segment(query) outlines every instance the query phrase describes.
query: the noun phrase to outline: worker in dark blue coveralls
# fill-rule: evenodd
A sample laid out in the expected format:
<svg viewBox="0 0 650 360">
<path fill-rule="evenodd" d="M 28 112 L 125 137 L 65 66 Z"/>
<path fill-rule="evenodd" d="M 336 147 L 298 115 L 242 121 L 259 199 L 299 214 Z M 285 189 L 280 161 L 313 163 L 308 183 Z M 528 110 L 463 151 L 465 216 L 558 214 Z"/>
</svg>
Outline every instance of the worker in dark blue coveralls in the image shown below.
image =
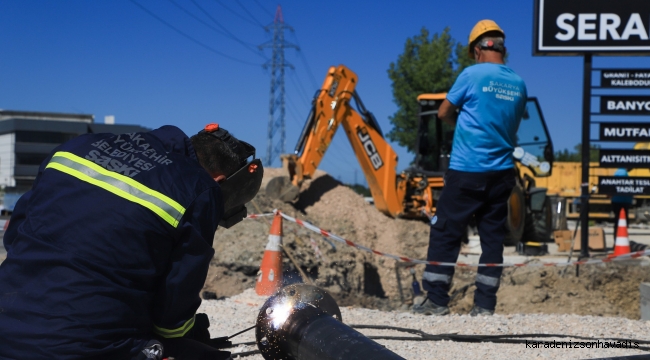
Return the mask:
<svg viewBox="0 0 650 360">
<path fill-rule="evenodd" d="M 204 344 L 209 337 L 207 316 L 195 314 L 201 302 L 200 295 L 213 254 L 212 242 L 218 224 L 232 224 L 245 216 L 245 204 L 258 190 L 263 170 L 257 158 L 249 162 L 248 157 L 254 157 L 254 148 L 231 135 L 216 124 L 211 124 L 190 139 L 177 127 L 167 126 L 148 132 L 125 134 L 86 134 L 73 139 L 55 149 L 41 166 L 32 189 L 19 199 L 3 240 L 8 255 L 0 267 L 0 359 L 161 359 L 163 355 L 183 359 L 230 359 L 230 353 L 216 350 Z M 242 175 L 254 181 L 241 181 Z"/>
<path fill-rule="evenodd" d="M 469 37 L 469 55 L 478 63 L 463 70 L 440 106 L 438 116 L 455 127 L 449 170 L 445 175 L 445 184 L 436 207 L 436 214 L 431 220 L 430 240 L 427 259 L 431 261 L 456 263 L 459 254 L 461 243 L 471 217 L 475 217 L 482 249 L 479 263 L 503 263 L 503 242 L 506 235 L 507 200 L 515 184 L 515 174 L 512 153 L 515 147 L 516 135 L 525 107 L 527 96 L 525 83 L 513 70 L 504 65 L 505 47 L 503 30 L 492 20 L 482 20 L 475 25 Z M 454 272 L 454 266 L 439 266 L 427 265 L 423 277 L 423 287 L 427 292 L 427 296 L 422 303 L 413 305 L 413 313 L 429 315 L 448 315 L 449 292 Z M 474 306 L 470 315 L 492 315 L 495 309 L 502 267 L 479 267 L 475 282 Z"/>
</svg>

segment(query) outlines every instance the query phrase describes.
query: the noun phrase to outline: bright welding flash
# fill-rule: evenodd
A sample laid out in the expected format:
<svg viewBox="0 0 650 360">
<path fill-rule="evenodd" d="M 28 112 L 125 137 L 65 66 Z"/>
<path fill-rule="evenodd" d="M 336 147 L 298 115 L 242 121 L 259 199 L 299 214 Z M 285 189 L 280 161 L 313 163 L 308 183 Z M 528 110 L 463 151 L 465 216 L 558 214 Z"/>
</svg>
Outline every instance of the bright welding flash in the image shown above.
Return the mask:
<svg viewBox="0 0 650 360">
<path fill-rule="evenodd" d="M 289 316 L 291 314 L 292 306 L 291 302 L 287 301 L 278 304 L 272 307 L 267 309 L 267 315 L 269 310 L 271 310 L 270 316 L 272 319 L 272 323 L 275 330 L 279 329 L 282 326 Z"/>
</svg>

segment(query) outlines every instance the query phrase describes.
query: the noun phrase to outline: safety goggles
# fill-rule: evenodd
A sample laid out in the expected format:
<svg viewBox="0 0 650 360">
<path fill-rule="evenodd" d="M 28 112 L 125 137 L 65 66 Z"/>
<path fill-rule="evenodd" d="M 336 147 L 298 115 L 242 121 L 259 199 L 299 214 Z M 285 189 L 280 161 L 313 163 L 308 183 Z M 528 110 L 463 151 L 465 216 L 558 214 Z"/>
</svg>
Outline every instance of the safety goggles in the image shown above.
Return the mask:
<svg viewBox="0 0 650 360">
<path fill-rule="evenodd" d="M 222 194 L 224 201 L 224 213 L 219 225 L 228 228 L 242 221 L 247 215 L 247 211 L 245 204 L 253 199 L 259 190 L 261 185 L 263 174 L 263 167 L 260 159 L 255 158 L 255 148 L 251 145 L 243 141 L 237 139 L 226 130 L 222 128 L 217 124 L 208 124 L 201 132 L 206 132 L 224 142 L 234 153 L 238 155 L 240 162 L 240 168 L 220 183 Z"/>
</svg>

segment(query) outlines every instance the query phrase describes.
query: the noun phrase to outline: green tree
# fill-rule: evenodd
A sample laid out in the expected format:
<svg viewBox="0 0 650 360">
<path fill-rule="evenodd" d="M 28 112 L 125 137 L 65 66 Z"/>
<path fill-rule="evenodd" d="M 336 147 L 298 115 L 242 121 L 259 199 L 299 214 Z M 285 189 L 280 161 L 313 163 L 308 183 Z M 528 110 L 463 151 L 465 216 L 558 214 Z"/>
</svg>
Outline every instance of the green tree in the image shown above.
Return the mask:
<svg viewBox="0 0 650 360">
<path fill-rule="evenodd" d="M 572 152 L 565 148 L 564 150 L 556 151 L 554 155 L 554 161 L 563 162 L 582 162 L 582 144 L 578 144 L 574 146 L 574 151 Z M 593 144 L 590 147 L 590 162 L 599 162 L 599 152 L 600 146 Z"/>
<path fill-rule="evenodd" d="M 394 128 L 387 134 L 387 138 L 407 148 L 409 152 L 415 153 L 418 116 L 417 96 L 423 93 L 433 93 L 446 92 L 450 89 L 459 73 L 466 67 L 475 62 L 467 56 L 467 46 L 456 41 L 449 35 L 449 28 L 445 28 L 442 33 L 431 36 L 428 30 L 423 27 L 420 34 L 406 40 L 404 52 L 400 55 L 395 63 L 391 63 L 387 73 L 392 81 L 393 94 L 394 100 L 398 107 L 397 112 L 389 118 Z"/>
</svg>

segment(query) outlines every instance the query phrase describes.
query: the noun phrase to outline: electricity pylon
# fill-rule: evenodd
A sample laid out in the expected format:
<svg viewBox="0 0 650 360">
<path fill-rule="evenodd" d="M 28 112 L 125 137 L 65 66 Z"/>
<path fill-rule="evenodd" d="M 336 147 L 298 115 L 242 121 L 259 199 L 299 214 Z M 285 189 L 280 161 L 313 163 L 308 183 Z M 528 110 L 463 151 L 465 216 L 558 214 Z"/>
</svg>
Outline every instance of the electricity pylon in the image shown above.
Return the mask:
<svg viewBox="0 0 650 360">
<path fill-rule="evenodd" d="M 265 27 L 266 32 L 273 30 L 273 40 L 259 46 L 260 49 L 265 48 L 272 48 L 272 56 L 271 60 L 263 65 L 263 69 L 271 68 L 271 79 L 269 109 L 269 114 L 266 161 L 265 165 L 270 167 L 274 159 L 280 154 L 285 153 L 285 91 L 284 70 L 287 66 L 294 70 L 294 66 L 285 61 L 284 52 L 284 48 L 294 48 L 299 50 L 299 47 L 284 40 L 284 30 L 295 31 L 291 27 L 284 23 L 281 8 L 282 7 L 278 5 L 273 23 Z M 279 141 L 274 145 L 274 137 L 279 129 Z"/>
</svg>

